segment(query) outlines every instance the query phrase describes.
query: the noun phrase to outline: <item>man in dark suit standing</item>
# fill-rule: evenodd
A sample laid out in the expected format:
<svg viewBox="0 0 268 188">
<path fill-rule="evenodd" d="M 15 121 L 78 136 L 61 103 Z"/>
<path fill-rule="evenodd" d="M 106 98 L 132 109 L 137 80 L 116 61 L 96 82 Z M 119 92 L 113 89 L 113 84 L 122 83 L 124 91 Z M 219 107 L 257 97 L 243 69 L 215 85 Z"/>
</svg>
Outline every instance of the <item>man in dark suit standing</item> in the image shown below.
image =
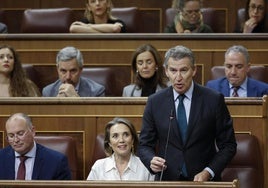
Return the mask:
<svg viewBox="0 0 268 188">
<path fill-rule="evenodd" d="M 34 127 L 32 124 L 30 117 L 25 114 L 21 113 L 16 113 L 9 117 L 6 123 L 6 129 L 7 139 L 10 145 L 0 150 L 0 179 L 5 180 L 23 179 L 28 180 L 71 180 L 71 172 L 68 165 L 68 160 L 66 156 L 58 152 L 45 147 L 39 144 L 34 141 L 35 131 Z M 24 165 L 23 176 L 20 171 L 22 161 L 20 159 L 22 157 L 26 159 L 23 166 Z"/>
<path fill-rule="evenodd" d="M 225 77 L 220 78 L 215 80 L 211 80 L 205 85 L 208 87 L 216 90 L 222 93 L 226 97 L 261 97 L 268 94 L 268 84 L 251 78 L 247 76 L 250 69 L 250 64 L 249 55 L 247 50 L 244 46 L 236 45 L 231 47 L 226 51 L 225 56 L 225 60 L 224 64 L 225 68 Z"/>
<path fill-rule="evenodd" d="M 145 109 L 142 122 L 142 127 L 140 135 L 139 156 L 145 165 L 151 172 L 156 174 L 156 180 L 195 181 L 206 181 L 213 180 L 217 181 L 221 179 L 221 173 L 228 163 L 236 153 L 236 142 L 234 134 L 233 123 L 226 105 L 223 95 L 215 91 L 197 84 L 193 80 L 194 75 L 196 74 L 195 59 L 191 50 L 183 46 L 177 46 L 168 50 L 165 56 L 165 63 L 164 63 L 166 74 L 173 85 L 149 97 Z"/>
</svg>

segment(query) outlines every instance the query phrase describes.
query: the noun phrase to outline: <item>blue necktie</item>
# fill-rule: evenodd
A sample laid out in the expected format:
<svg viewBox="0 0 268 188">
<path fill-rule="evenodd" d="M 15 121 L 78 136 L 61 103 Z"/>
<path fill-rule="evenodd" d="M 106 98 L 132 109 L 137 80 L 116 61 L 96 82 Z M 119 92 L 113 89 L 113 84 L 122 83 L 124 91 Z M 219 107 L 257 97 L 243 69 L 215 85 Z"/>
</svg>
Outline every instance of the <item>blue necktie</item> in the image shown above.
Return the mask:
<svg viewBox="0 0 268 188">
<path fill-rule="evenodd" d="M 179 104 L 177 110 L 177 118 L 179 126 L 180 132 L 182 137 L 183 143 L 185 142 L 187 127 L 187 121 L 185 109 L 183 102 L 183 101 L 185 97 L 185 95 L 183 94 L 178 96 L 179 102 Z"/>
<path fill-rule="evenodd" d="M 183 94 L 178 96 L 179 102 L 179 104 L 177 110 L 177 118 L 179 126 L 180 132 L 182 137 L 183 143 L 185 143 L 187 128 L 187 121 L 185 108 L 183 102 L 183 101 L 185 97 L 185 95 Z M 182 174 L 183 176 L 187 177 L 187 174 L 186 165 L 184 161 L 182 163 L 182 170 L 181 168 Z"/>
</svg>

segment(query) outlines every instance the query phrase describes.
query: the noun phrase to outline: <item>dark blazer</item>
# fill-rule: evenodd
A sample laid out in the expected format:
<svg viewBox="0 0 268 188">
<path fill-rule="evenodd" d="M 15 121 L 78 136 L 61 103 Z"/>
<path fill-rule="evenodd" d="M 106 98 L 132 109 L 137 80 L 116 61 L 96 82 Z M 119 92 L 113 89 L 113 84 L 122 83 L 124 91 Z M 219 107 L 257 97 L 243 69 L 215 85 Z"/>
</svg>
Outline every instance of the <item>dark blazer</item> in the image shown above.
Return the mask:
<svg viewBox="0 0 268 188">
<path fill-rule="evenodd" d="M 261 97 L 268 94 L 268 84 L 248 77 L 247 86 L 247 97 Z M 225 97 L 230 97 L 230 93 L 229 82 L 226 77 L 223 77 L 215 80 L 211 80 L 207 82 L 206 86 L 215 90 L 222 93 Z"/>
<path fill-rule="evenodd" d="M 37 148 L 36 152 L 36 156 L 33 169 L 32 180 L 70 180 L 71 178 L 71 172 L 68 165 L 68 160 L 66 156 L 61 153 L 58 152 L 45 147 L 39 144 L 36 144 Z M 7 147 L 0 150 L 0 179 L 3 180 L 14 180 L 15 178 L 15 155 L 14 151 L 11 146 L 7 146 Z"/>
<path fill-rule="evenodd" d="M 147 168 L 152 172 L 150 168 L 150 162 L 155 155 L 164 158 L 165 148 L 167 140 L 168 130 L 170 125 L 170 135 L 167 149 L 166 158 L 167 169 L 164 171 L 162 180 L 179 180 L 179 176 L 181 171 L 182 159 L 184 157 L 189 178 L 192 180 L 196 174 L 202 171 L 205 167 L 209 167 L 215 174 L 214 180 L 220 180 L 221 173 L 226 166 L 228 162 L 232 159 L 235 154 L 237 145 L 234 134 L 233 123 L 225 102 L 223 95 L 217 92 L 199 85 L 195 83 L 193 92 L 186 139 L 185 144 L 183 144 L 176 118 L 176 113 L 172 87 L 162 90 L 155 94 L 151 95 L 148 99 L 143 116 L 141 133 L 139 138 L 140 142 L 138 149 L 139 156 Z M 218 153 L 215 145 L 215 140 L 219 149 Z M 155 178 L 159 180 L 159 172 Z M 157 146 L 157 154 L 154 148 Z"/>
<path fill-rule="evenodd" d="M 80 84 L 78 92 L 78 95 L 81 97 L 94 97 L 105 96 L 105 87 L 90 79 L 84 77 L 80 77 Z M 44 97 L 55 97 L 58 95 L 59 87 L 61 86 L 62 82 L 59 80 L 57 80 L 57 81 L 43 88 L 42 95 Z"/>
</svg>

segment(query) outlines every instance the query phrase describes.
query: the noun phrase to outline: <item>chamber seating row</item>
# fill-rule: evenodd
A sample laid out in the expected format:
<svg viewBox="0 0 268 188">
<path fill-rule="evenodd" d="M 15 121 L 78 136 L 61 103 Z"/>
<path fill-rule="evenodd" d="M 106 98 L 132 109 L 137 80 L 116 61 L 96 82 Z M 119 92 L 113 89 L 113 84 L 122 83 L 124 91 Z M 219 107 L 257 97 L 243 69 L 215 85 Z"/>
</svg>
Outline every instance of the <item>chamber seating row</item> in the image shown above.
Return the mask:
<svg viewBox="0 0 268 188">
<path fill-rule="evenodd" d="M 70 8 L 48 8 L 46 9 L 27 9 L 23 11 L 16 12 L 22 16 L 17 16 L 12 19 L 8 16 L 8 11 L 0 10 L 0 20 L 8 25 L 8 28 L 11 28 L 10 33 L 13 33 L 13 24 L 17 22 L 17 27 L 21 28 L 16 28 L 17 32 L 26 33 L 69 33 L 69 27 L 73 21 L 82 20 L 84 10 L 74 10 Z M 126 7 L 122 8 L 112 8 L 112 15 L 120 19 L 125 22 L 127 31 L 129 33 L 145 33 L 144 26 L 140 20 L 144 17 L 142 11 L 136 7 Z M 214 8 L 202 8 L 202 12 L 204 20 L 206 24 L 210 25 L 215 33 L 227 33 L 227 20 L 225 11 L 220 11 Z M 172 23 L 175 15 L 177 11 L 172 8 L 168 8 L 165 12 L 166 23 L 168 24 Z M 163 32 L 158 29 L 154 32 Z M 159 24 L 161 21 L 159 18 Z"/>
<path fill-rule="evenodd" d="M 228 182 L 238 179 L 240 184 L 240 187 L 245 188 L 256 188 L 254 187 L 262 188 L 263 186 L 264 176 L 262 159 L 259 147 L 258 141 L 255 136 L 248 134 L 240 134 L 236 133 L 237 147 L 237 152 L 234 158 L 223 172 L 222 175 L 222 180 Z M 36 136 L 35 138 L 37 142 L 62 153 L 66 155 L 68 158 L 72 174 L 72 179 L 75 180 L 77 179 L 77 160 L 76 145 L 74 139 L 68 136 Z M 104 150 L 104 134 L 98 134 L 95 141 L 94 152 L 92 158 L 93 163 L 97 160 L 106 157 Z"/>
<path fill-rule="evenodd" d="M 81 75 L 92 79 L 98 83 L 103 85 L 106 90 L 106 96 L 122 96 L 122 92 L 124 87 L 129 84 L 132 83 L 133 79 L 132 71 L 130 66 L 105 66 L 101 67 L 84 67 Z M 37 66 L 30 64 L 23 64 L 23 67 L 31 80 L 37 85 L 41 92 L 44 87 L 49 84 L 52 83 L 58 79 L 57 71 L 55 66 Z M 251 66 L 250 73 L 249 71 L 249 76 L 255 79 L 268 83 L 268 67 L 260 65 L 261 66 Z M 211 78 L 216 79 L 225 76 L 224 70 L 224 66 L 214 66 L 211 70 Z M 195 77 L 195 81 L 199 83 L 204 85 L 203 80 L 204 75 L 203 74 L 202 66 L 197 66 L 197 74 Z"/>
</svg>

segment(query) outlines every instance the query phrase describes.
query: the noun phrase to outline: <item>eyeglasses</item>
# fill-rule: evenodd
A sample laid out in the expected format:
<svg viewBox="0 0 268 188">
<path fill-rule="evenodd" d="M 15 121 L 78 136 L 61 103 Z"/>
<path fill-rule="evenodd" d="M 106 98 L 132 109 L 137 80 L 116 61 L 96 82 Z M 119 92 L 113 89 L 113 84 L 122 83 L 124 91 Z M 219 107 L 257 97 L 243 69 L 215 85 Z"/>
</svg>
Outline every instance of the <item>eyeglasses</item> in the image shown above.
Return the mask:
<svg viewBox="0 0 268 188">
<path fill-rule="evenodd" d="M 90 0 L 89 2 L 90 4 L 94 4 L 98 2 L 98 3 L 102 3 L 106 1 L 107 0 Z"/>
<path fill-rule="evenodd" d="M 197 10 L 183 10 L 183 13 L 188 16 L 191 16 L 195 14 L 195 15 L 199 15 L 201 12 L 201 10 L 199 9 L 195 9 Z"/>
<path fill-rule="evenodd" d="M 24 138 L 27 134 L 29 131 L 29 130 L 24 131 L 23 129 L 23 131 L 19 131 L 19 132 L 15 134 L 11 133 L 7 134 L 7 140 L 10 142 L 14 142 L 16 137 L 17 138 L 20 140 Z"/>
<path fill-rule="evenodd" d="M 264 11 L 264 6 L 261 5 L 257 6 L 255 4 L 251 4 L 250 6 L 249 4 L 249 8 L 252 12 L 252 10 L 257 10 L 257 12 L 260 11 L 260 12 Z"/>
</svg>

